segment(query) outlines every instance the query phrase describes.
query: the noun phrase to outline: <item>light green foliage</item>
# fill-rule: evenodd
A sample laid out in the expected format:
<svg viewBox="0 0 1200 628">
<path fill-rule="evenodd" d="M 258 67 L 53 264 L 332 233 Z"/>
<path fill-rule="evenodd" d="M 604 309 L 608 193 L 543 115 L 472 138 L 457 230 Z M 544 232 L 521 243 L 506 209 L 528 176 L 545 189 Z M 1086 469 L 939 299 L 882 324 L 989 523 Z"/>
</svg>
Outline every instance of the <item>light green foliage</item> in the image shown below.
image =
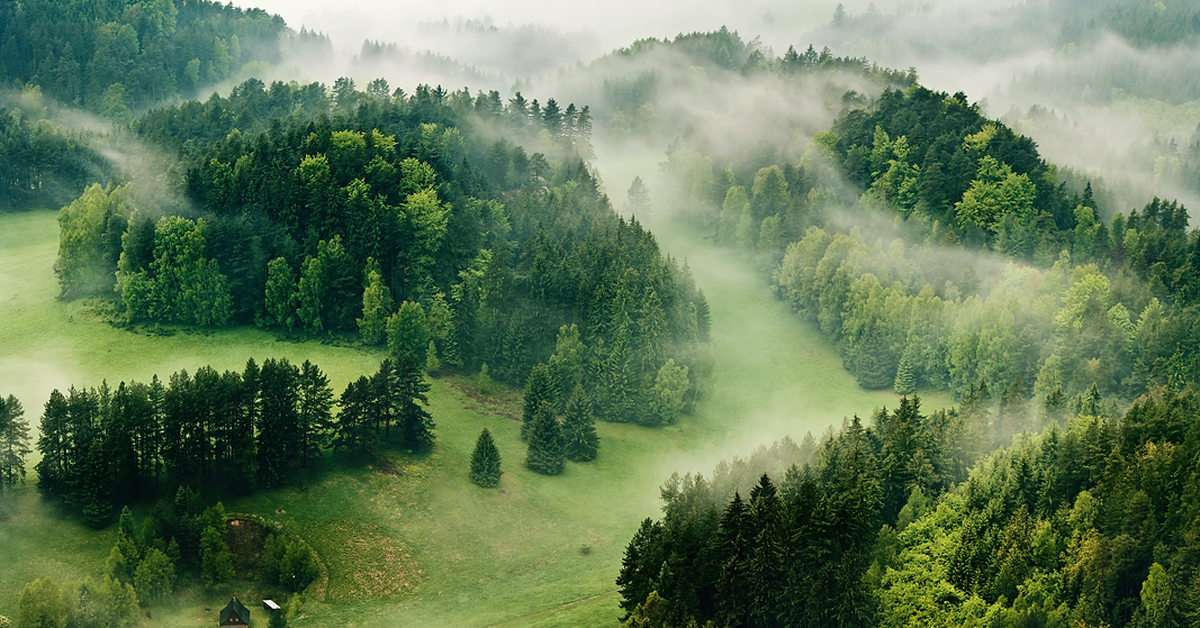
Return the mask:
<svg viewBox="0 0 1200 628">
<path fill-rule="evenodd" d="M 60 229 L 58 256 L 54 268 L 64 296 L 80 296 L 105 293 L 112 289 L 120 250 L 120 232 L 124 230 L 128 189 L 124 185 L 106 188 L 94 183 L 84 191 L 83 195 L 61 210 L 58 217 Z"/>
<path fill-rule="evenodd" d="M 1010 216 L 1019 224 L 1027 224 L 1034 215 L 1033 203 L 1037 192 L 1027 176 L 1015 174 L 1009 166 L 985 155 L 980 161 L 977 177 L 955 207 L 956 219 L 960 225 L 973 225 L 991 233 L 997 232 L 1003 218 Z"/>
<path fill-rule="evenodd" d="M 1141 626 L 1156 628 L 1166 628 L 1176 625 L 1175 616 L 1173 586 L 1170 577 L 1160 563 L 1155 562 L 1151 566 L 1147 577 L 1141 588 L 1140 596 L 1141 604 L 1139 611 Z"/>
<path fill-rule="evenodd" d="M 433 257 L 439 249 L 446 234 L 448 218 L 448 208 L 441 203 L 435 189 L 429 188 L 412 193 L 406 199 L 403 208 L 404 219 L 414 240 L 413 249 L 408 252 L 411 265 L 416 267 L 408 271 L 421 281 L 427 280 L 426 275 L 434 264 Z"/>
<path fill-rule="evenodd" d="M 132 113 L 126 102 L 126 91 L 123 83 L 113 83 L 106 88 L 100 99 L 100 115 L 118 125 L 128 125 L 133 119 Z"/>
<path fill-rule="evenodd" d="M 227 279 L 220 271 L 216 261 L 205 257 L 207 226 L 203 218 L 195 222 L 176 216 L 169 216 L 160 220 L 155 228 L 153 258 L 148 269 L 130 273 L 118 272 L 118 284 L 128 319 L 134 321 L 147 319 L 201 325 L 225 325 L 232 316 L 232 300 Z"/>
<path fill-rule="evenodd" d="M 200 543 L 201 575 L 206 585 L 211 587 L 232 580 L 234 573 L 231 552 L 225 540 L 224 527 L 224 521 L 219 527 L 211 526 L 205 527 L 201 535 Z"/>
<path fill-rule="evenodd" d="M 298 288 L 296 278 L 285 258 L 279 257 L 268 262 L 265 301 L 265 306 L 268 324 L 285 328 L 290 331 L 296 324 Z"/>
<path fill-rule="evenodd" d="M 323 329 L 322 304 L 325 298 L 324 271 L 322 260 L 318 257 L 308 256 L 302 264 L 297 295 L 297 317 L 305 329 L 316 332 Z"/>
<path fill-rule="evenodd" d="M 649 410 L 649 421 L 655 424 L 671 424 L 676 421 L 683 406 L 683 398 L 690 387 L 690 382 L 688 378 L 688 366 L 677 366 L 673 359 L 668 359 L 659 369 L 655 379 L 655 383 L 651 391 L 651 398 Z"/>
<path fill-rule="evenodd" d="M 292 540 L 282 534 L 272 534 L 266 541 L 263 552 L 263 569 L 269 579 L 282 585 L 294 594 L 307 588 L 318 575 L 319 571 L 310 549 L 300 540 Z"/>
<path fill-rule="evenodd" d="M 67 628 L 68 608 L 59 584 L 50 579 L 37 579 L 25 586 L 20 594 L 16 624 L 17 628 Z"/>
<path fill-rule="evenodd" d="M 761 220 L 766 217 L 782 215 L 787 212 L 789 203 L 788 184 L 783 172 L 779 166 L 774 165 L 758 169 L 755 175 L 752 187 L 752 202 L 753 214 L 756 220 Z"/>
<path fill-rule="evenodd" d="M 386 327 L 388 348 L 390 353 L 398 358 L 420 360 L 423 364 L 430 338 L 427 320 L 424 309 L 419 303 L 411 301 L 404 301 L 396 313 L 388 318 Z"/>
<path fill-rule="evenodd" d="M 133 586 L 137 592 L 139 600 L 145 603 L 161 600 L 173 592 L 176 579 L 175 565 L 169 557 L 157 548 L 150 548 L 136 569 L 133 582 Z"/>
<path fill-rule="evenodd" d="M 750 213 L 750 207 L 745 188 L 739 185 L 732 185 L 727 191 L 721 209 L 717 236 L 719 243 L 728 246 L 735 245 L 738 241 L 738 227 L 742 216 Z"/>
<path fill-rule="evenodd" d="M 572 390 L 583 381 L 586 349 L 580 338 L 580 334 L 576 324 L 561 326 L 557 335 L 555 352 L 551 355 L 547 365 L 552 386 L 559 394 L 555 396 L 557 405 L 565 402 L 566 391 Z"/>
<path fill-rule="evenodd" d="M 369 259 L 367 264 L 366 283 L 362 297 L 362 304 L 363 315 L 357 322 L 364 345 L 381 345 L 386 339 L 386 328 L 388 317 L 392 314 L 393 306 L 390 290 L 384 283 L 382 275 L 373 259 Z"/>
<path fill-rule="evenodd" d="M 419 192 L 433 190 L 436 184 L 436 174 L 433 168 L 429 164 L 413 158 L 406 158 L 400 162 L 401 181 L 400 186 L 400 194 L 402 199 L 406 199 L 411 195 Z"/>
</svg>

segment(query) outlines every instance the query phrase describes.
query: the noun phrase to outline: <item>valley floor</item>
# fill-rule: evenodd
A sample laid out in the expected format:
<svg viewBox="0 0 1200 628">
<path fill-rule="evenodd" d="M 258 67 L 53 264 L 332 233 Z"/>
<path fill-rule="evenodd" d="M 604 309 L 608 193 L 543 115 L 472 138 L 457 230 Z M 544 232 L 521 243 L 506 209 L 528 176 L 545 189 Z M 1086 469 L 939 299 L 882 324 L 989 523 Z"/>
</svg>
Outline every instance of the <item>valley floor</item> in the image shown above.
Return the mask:
<svg viewBox="0 0 1200 628">
<path fill-rule="evenodd" d="M 642 518 L 659 514 L 658 488 L 672 471 L 710 472 L 716 462 L 789 434 L 797 440 L 810 429 L 816 436 L 848 415 L 867 416 L 875 407 L 896 403 L 894 394 L 861 390 L 843 369 L 835 347 L 773 297 L 762 278 L 733 252 L 715 250 L 702 234 L 680 222 L 649 223 L 668 253 L 686 259 L 710 303 L 716 369 L 713 392 L 676 426 L 655 430 L 630 425 L 600 424 L 600 457 L 590 464 L 571 464 L 561 477 L 542 477 L 525 470 L 513 407 L 477 400 L 467 379 L 434 379 L 430 409 L 437 424 L 438 445 L 429 457 L 394 452 L 395 470 L 338 465 L 311 483 L 224 502 L 229 511 L 256 513 L 289 525 L 316 548 L 329 570 L 330 582 L 324 600 L 309 600 L 301 625 L 540 626 L 616 625 L 620 611 L 614 582 L 626 544 Z M 375 370 L 382 353 L 310 342 L 290 343 L 253 329 L 152 337 L 111 328 L 79 302 L 59 302 L 52 268 L 58 240 L 54 211 L 0 215 L 0 393 L 17 395 L 34 427 L 50 390 L 151 377 L 209 364 L 218 369 L 240 369 L 248 358 L 287 357 L 295 363 L 309 359 L 325 370 L 338 393 L 352 379 Z M 100 572 L 116 531 L 91 532 L 38 499 L 31 476 L 28 487 L 8 497 L 0 526 L 0 555 L 10 567 L 0 571 L 0 614 L 14 616 L 19 588 L 36 577 L 77 578 Z M 254 590 L 207 592 L 192 588 L 174 606 L 150 609 L 154 625 L 191 626 L 208 622 L 231 592 L 250 599 Z M 502 455 L 505 474 L 498 490 L 481 490 L 466 480 L 470 451 L 482 427 L 491 429 Z M 949 404 L 945 395 L 927 395 L 927 408 Z"/>
</svg>

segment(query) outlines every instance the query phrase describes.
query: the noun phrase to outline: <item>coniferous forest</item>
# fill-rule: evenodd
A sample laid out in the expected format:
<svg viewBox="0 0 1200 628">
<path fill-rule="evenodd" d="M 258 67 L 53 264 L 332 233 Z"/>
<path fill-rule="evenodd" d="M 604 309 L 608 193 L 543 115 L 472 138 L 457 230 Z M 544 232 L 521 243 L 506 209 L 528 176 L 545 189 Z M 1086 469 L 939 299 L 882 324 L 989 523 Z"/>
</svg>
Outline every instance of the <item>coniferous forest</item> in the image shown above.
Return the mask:
<svg viewBox="0 0 1200 628">
<path fill-rule="evenodd" d="M 433 8 L 349 0 L 347 18 L 205 0 L 20 0 L 0 6 L 0 428 L 0 628 L 122 628 L 211 624 L 231 597 L 251 608 L 254 625 L 593 625 L 656 628 L 894 627 L 1165 628 L 1200 623 L 1200 357 L 1200 235 L 1188 211 L 1200 201 L 1200 14 L 1187 0 L 1042 0 L 967 10 L 952 3 L 712 3 L 665 31 L 645 6 L 531 15 L 514 3 L 478 20 L 456 4 Z"/>
</svg>

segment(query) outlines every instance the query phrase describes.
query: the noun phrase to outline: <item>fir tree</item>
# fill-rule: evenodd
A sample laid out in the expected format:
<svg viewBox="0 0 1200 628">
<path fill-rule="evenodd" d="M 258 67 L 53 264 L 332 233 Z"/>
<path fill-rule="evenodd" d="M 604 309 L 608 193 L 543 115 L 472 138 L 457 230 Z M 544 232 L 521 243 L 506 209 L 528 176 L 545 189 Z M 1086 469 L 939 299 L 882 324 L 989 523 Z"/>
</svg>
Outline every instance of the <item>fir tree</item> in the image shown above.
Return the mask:
<svg viewBox="0 0 1200 628">
<path fill-rule="evenodd" d="M 470 480 L 477 485 L 484 488 L 493 488 L 498 486 L 501 474 L 501 458 L 493 439 L 488 429 L 484 428 L 479 436 L 471 458 L 470 475 Z"/>
<path fill-rule="evenodd" d="M 894 390 L 896 394 L 903 395 L 910 395 L 915 392 L 916 380 L 913 370 L 913 359 L 906 352 L 900 361 L 894 381 Z"/>
<path fill-rule="evenodd" d="M 548 402 L 553 406 L 556 397 L 548 366 L 543 363 L 534 366 L 530 371 L 525 388 L 524 395 L 522 418 L 522 424 L 520 434 L 522 440 L 528 441 L 534 414 L 542 402 Z"/>
<path fill-rule="evenodd" d="M 14 487 L 18 482 L 23 483 L 26 475 L 24 457 L 30 452 L 29 441 L 29 424 L 24 418 L 23 408 L 15 396 L 10 395 L 6 398 L 0 398 L 0 494 L 6 489 Z"/>
<path fill-rule="evenodd" d="M 576 462 L 584 462 L 592 460 L 596 457 L 599 446 L 599 439 L 595 429 L 595 424 L 591 401 L 581 385 L 577 384 L 566 405 L 563 429 L 565 456 L 570 460 Z"/>
<path fill-rule="evenodd" d="M 425 380 L 424 374 L 418 362 L 411 359 L 401 359 L 396 362 L 396 375 L 399 410 L 399 420 L 404 446 L 415 451 L 427 451 L 432 448 L 435 438 L 433 432 L 435 425 L 431 416 L 424 406 L 428 404 L 428 399 L 425 394 L 431 387 Z"/>
<path fill-rule="evenodd" d="M 561 427 L 549 401 L 541 401 L 533 415 L 528 432 L 528 451 L 525 465 L 533 471 L 549 475 L 561 474 L 565 464 L 565 459 Z"/>
</svg>

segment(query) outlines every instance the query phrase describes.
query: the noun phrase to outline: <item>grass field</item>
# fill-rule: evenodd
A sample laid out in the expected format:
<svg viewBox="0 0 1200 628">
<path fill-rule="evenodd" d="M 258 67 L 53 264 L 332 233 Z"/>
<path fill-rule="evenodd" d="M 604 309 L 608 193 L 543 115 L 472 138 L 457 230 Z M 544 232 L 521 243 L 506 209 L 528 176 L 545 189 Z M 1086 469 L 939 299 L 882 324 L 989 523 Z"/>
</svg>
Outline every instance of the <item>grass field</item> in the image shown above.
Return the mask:
<svg viewBox="0 0 1200 628">
<path fill-rule="evenodd" d="M 659 430 L 601 423 L 601 455 L 592 464 L 571 464 L 563 476 L 547 478 L 524 471 L 517 423 L 507 416 L 503 401 L 488 404 L 474 397 L 469 381 L 447 377 L 434 381 L 430 409 L 438 425 L 436 453 L 423 457 L 395 456 L 398 473 L 340 465 L 313 483 L 226 502 L 227 510 L 256 513 L 288 524 L 315 547 L 330 571 L 326 600 L 309 600 L 301 626 L 615 626 L 619 615 L 614 583 L 624 547 L 641 519 L 659 514 L 658 487 L 672 471 L 709 471 L 717 461 L 786 435 L 818 434 L 842 417 L 896 402 L 892 394 L 863 392 L 843 370 L 836 349 L 770 295 L 763 281 L 733 254 L 711 250 L 694 233 L 664 225 L 663 246 L 678 257 L 686 257 L 711 304 L 716 368 L 714 392 L 676 426 Z M 58 302 L 52 267 L 58 240 L 54 212 L 0 216 L 0 394 L 17 394 L 34 426 L 50 389 L 170 373 L 209 364 L 219 369 L 242 367 L 246 359 L 285 356 L 294 361 L 310 359 L 327 371 L 335 390 L 377 366 L 380 353 L 314 343 L 288 343 L 255 329 L 149 337 L 115 329 L 89 315 L 82 304 Z M 19 587 L 35 577 L 77 578 L 100 571 L 116 532 L 91 532 L 42 503 L 30 487 L 9 497 L 8 518 L 0 522 L 0 564 L 16 567 L 0 569 L 0 614 L 14 615 Z M 503 457 L 505 473 L 499 490 L 480 490 L 467 481 L 468 457 L 480 428 L 492 430 Z M 194 626 L 211 622 L 221 597 L 192 590 L 173 607 L 153 609 L 153 625 Z M 947 398 L 927 398 L 928 406 L 944 405 Z"/>
</svg>

